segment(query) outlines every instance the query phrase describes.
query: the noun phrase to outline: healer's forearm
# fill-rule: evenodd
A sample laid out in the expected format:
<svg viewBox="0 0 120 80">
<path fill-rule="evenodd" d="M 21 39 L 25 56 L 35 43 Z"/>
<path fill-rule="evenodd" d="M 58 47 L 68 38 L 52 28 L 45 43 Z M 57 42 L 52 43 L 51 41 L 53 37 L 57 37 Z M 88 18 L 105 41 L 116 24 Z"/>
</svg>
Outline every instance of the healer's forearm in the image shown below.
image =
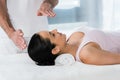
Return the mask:
<svg viewBox="0 0 120 80">
<path fill-rule="evenodd" d="M 9 38 L 10 38 L 11 33 L 15 31 L 15 29 L 14 29 L 12 24 L 11 23 L 8 12 L 7 11 L 6 0 L 0 0 L 0 25 L 4 31 L 5 31 Z"/>
<path fill-rule="evenodd" d="M 57 5 L 59 1 L 57 0 L 44 0 L 44 2 L 49 2 L 52 6 L 53 8 Z"/>
</svg>

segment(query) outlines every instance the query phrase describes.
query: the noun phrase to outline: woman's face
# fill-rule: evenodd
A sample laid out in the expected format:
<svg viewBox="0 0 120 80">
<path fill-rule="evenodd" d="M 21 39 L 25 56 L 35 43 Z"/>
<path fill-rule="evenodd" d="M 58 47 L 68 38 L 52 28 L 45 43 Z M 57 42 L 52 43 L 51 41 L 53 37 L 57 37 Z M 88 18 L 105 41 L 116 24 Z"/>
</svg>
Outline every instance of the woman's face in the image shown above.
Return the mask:
<svg viewBox="0 0 120 80">
<path fill-rule="evenodd" d="M 47 38 L 51 41 L 49 42 L 56 44 L 54 45 L 61 47 L 59 48 L 63 48 L 66 44 L 66 35 L 59 32 L 58 33 L 56 29 L 55 29 L 51 31 L 42 31 L 38 33 L 39 35 L 46 39 Z"/>
</svg>

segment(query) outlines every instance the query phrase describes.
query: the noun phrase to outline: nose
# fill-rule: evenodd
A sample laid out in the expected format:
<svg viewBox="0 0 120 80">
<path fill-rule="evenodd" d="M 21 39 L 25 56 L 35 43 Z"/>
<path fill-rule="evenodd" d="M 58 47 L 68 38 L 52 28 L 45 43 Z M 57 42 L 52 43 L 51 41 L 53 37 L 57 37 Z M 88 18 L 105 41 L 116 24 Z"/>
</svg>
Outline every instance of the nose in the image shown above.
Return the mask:
<svg viewBox="0 0 120 80">
<path fill-rule="evenodd" d="M 55 29 L 51 31 L 54 33 L 57 33 L 57 29 Z"/>
</svg>

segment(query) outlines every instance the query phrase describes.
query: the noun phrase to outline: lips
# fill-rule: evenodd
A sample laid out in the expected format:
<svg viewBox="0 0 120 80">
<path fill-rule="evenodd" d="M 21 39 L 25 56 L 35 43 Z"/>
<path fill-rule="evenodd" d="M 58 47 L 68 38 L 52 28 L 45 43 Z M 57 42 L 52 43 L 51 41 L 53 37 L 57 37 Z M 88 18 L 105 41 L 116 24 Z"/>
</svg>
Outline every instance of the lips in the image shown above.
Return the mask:
<svg viewBox="0 0 120 80">
<path fill-rule="evenodd" d="M 61 35 L 62 35 L 62 33 L 58 33 Z"/>
</svg>

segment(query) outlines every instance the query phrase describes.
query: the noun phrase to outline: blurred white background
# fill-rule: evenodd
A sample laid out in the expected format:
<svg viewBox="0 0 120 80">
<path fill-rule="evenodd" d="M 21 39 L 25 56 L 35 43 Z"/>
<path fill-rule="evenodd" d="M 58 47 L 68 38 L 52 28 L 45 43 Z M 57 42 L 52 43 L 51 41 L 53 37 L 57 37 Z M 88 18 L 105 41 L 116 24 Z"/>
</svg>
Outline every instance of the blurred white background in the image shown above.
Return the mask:
<svg viewBox="0 0 120 80">
<path fill-rule="evenodd" d="M 80 25 L 78 23 L 82 24 L 83 22 L 87 24 L 84 25 L 87 25 L 91 27 L 107 30 L 116 30 L 120 28 L 120 0 L 59 0 L 59 3 L 55 9 L 55 11 L 57 15 L 55 18 L 48 18 L 49 22 L 49 24 L 54 26 L 54 24 L 62 24 L 62 25 L 71 23 L 74 24 L 76 27 L 76 24 L 75 24 L 73 23 L 77 23 L 78 26 Z M 73 25 L 71 26 L 75 27 Z"/>
</svg>

